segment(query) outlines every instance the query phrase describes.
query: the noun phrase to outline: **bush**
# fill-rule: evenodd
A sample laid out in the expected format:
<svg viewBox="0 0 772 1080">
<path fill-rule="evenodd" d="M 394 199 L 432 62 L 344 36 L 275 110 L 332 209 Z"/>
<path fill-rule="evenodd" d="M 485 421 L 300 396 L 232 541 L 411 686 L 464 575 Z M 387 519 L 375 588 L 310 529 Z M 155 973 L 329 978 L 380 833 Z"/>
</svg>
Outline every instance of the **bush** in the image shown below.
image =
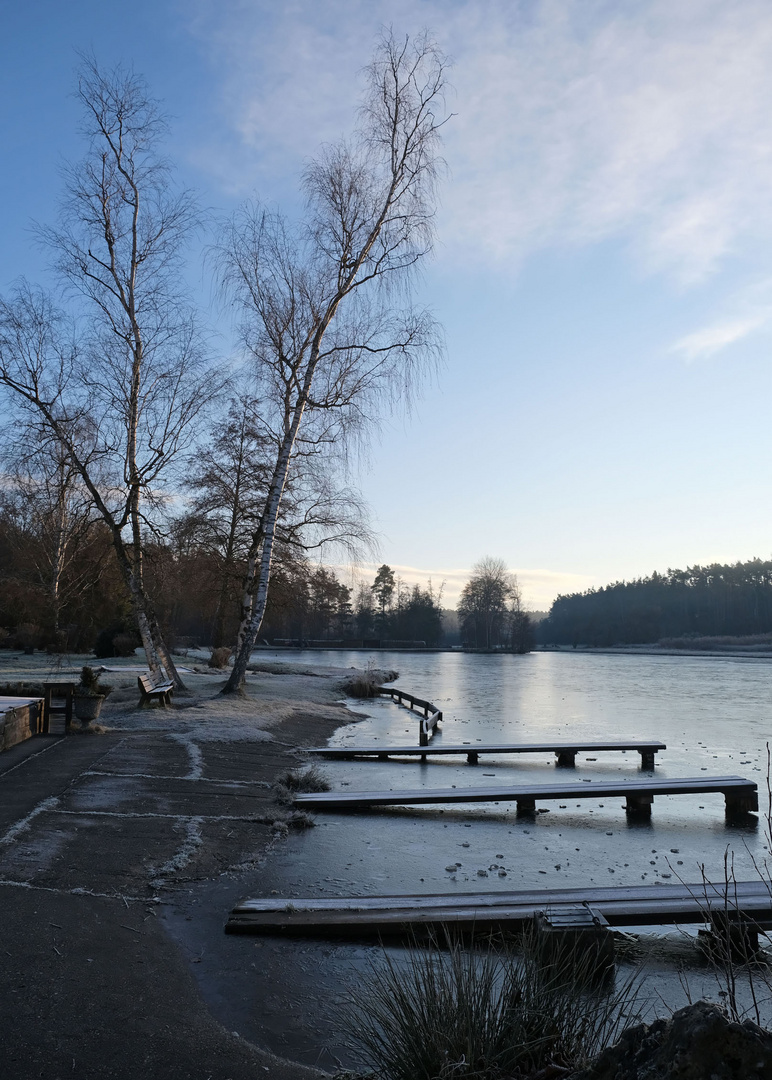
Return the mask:
<svg viewBox="0 0 772 1080">
<path fill-rule="evenodd" d="M 207 665 L 212 668 L 221 670 L 227 668 L 229 664 L 232 651 L 231 647 L 219 647 L 211 650 L 211 654 Z"/>
<path fill-rule="evenodd" d="M 9 682 L 4 684 L 0 684 L 0 696 L 36 698 L 43 698 L 45 695 L 45 688 L 42 683 L 38 684 L 33 682 L 29 683 L 21 681 L 19 682 Z"/>
<path fill-rule="evenodd" d="M 139 643 L 135 634 L 124 632 L 118 633 L 114 636 L 113 641 L 114 656 L 121 657 L 130 657 L 134 655 Z"/>
<path fill-rule="evenodd" d="M 357 674 L 344 681 L 342 688 L 349 697 L 368 699 L 366 698 L 374 698 L 379 696 L 380 684 L 372 674 L 366 672 Z"/>
<path fill-rule="evenodd" d="M 31 651 L 40 644 L 41 636 L 41 629 L 37 624 L 31 623 L 22 623 L 17 626 L 15 634 L 16 647 L 25 649 L 25 651 Z"/>
</svg>

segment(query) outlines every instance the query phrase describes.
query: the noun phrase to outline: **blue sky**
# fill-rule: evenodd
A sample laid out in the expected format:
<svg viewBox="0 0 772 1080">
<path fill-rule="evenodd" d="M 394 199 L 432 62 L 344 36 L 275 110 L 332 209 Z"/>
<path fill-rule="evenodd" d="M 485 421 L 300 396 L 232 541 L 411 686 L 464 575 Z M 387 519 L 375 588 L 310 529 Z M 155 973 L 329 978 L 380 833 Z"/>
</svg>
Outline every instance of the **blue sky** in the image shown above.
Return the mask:
<svg viewBox="0 0 772 1080">
<path fill-rule="evenodd" d="M 79 157 L 78 108 L 72 96 L 78 49 L 91 49 L 106 67 L 122 60 L 143 74 L 171 117 L 170 156 L 206 206 L 226 211 L 253 194 L 292 209 L 299 171 L 322 141 L 351 129 L 360 75 L 381 24 L 408 33 L 428 25 L 455 63 L 437 251 L 421 290 L 446 328 L 448 363 L 409 417 L 390 420 L 359 474 L 381 536 L 380 556 L 409 580 L 445 580 L 451 602 L 475 560 L 490 553 L 517 571 L 531 607 L 545 607 L 556 593 L 689 563 L 771 556 L 772 490 L 768 414 L 772 391 L 772 9 L 767 0 L 669 0 L 287 0 L 137 0 L 130 6 L 103 0 L 31 0 L 2 6 L 0 17 L 0 290 L 20 276 L 45 278 L 46 256 L 32 243 L 29 220 L 50 221 L 55 216 L 62 160 Z M 204 303 L 209 303 L 206 281 L 194 270 Z"/>
</svg>

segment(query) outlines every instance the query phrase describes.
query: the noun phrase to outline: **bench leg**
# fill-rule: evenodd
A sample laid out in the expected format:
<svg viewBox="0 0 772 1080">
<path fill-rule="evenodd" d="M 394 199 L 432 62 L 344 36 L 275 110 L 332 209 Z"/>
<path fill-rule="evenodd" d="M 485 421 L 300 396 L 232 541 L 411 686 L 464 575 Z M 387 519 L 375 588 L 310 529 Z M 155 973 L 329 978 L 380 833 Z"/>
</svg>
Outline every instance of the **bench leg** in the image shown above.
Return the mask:
<svg viewBox="0 0 772 1080">
<path fill-rule="evenodd" d="M 536 809 L 535 804 L 535 798 L 531 797 L 524 797 L 516 800 L 517 808 L 517 814 L 534 814 Z"/>
<path fill-rule="evenodd" d="M 638 794 L 629 793 L 626 797 L 626 801 L 625 810 L 628 815 L 640 818 L 650 818 L 653 799 L 653 795 L 644 793 Z"/>
<path fill-rule="evenodd" d="M 576 750 L 561 750 L 556 752 L 556 767 L 565 768 L 575 768 L 576 762 Z"/>
<path fill-rule="evenodd" d="M 467 762 L 473 765 L 477 765 L 479 760 L 479 756 L 477 752 L 469 752 L 467 755 Z"/>
<path fill-rule="evenodd" d="M 641 770 L 653 770 L 655 762 L 654 751 L 645 751 L 640 751 L 641 761 Z"/>
</svg>

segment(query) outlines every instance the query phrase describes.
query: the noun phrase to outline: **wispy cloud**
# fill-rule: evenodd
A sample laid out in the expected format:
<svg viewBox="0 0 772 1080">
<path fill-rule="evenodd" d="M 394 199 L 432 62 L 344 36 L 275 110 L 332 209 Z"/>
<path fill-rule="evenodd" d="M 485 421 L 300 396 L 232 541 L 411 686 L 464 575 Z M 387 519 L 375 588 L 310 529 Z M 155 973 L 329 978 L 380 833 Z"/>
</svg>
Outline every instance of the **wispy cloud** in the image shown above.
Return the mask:
<svg viewBox="0 0 772 1080">
<path fill-rule="evenodd" d="M 762 279 L 727 301 L 722 315 L 705 326 L 682 337 L 671 346 L 671 352 L 682 356 L 687 363 L 707 358 L 722 350 L 739 342 L 772 323 L 772 280 Z"/>
<path fill-rule="evenodd" d="M 688 362 L 708 357 L 746 337 L 769 320 L 771 312 L 766 315 L 717 323 L 684 337 L 674 344 L 672 351 L 681 353 Z"/>
<path fill-rule="evenodd" d="M 702 279 L 742 243 L 772 235 L 772 132 L 768 119 L 772 88 L 772 11 L 767 0 L 654 0 L 615 5 L 601 0 L 493 0 L 481 6 L 476 0 L 292 0 L 280 5 L 261 0 L 198 0 L 191 23 L 222 73 L 224 122 L 231 132 L 218 148 L 202 147 L 202 158 L 230 191 L 275 188 L 323 141 L 351 128 L 357 71 L 368 57 L 380 23 L 411 32 L 425 24 L 433 27 L 445 49 L 455 57 L 456 117 L 447 130 L 447 157 L 453 174 L 445 187 L 441 226 L 445 257 L 514 266 L 541 248 L 613 238 L 627 242 L 645 266 L 687 282 Z"/>
</svg>

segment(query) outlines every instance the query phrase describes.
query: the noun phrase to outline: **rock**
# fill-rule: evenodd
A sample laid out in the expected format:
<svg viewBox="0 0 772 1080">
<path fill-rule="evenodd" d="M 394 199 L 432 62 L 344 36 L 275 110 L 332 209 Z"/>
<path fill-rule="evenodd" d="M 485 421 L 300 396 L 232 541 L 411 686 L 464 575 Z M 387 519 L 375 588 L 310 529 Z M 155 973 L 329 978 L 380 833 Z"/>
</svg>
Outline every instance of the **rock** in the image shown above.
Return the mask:
<svg viewBox="0 0 772 1080">
<path fill-rule="evenodd" d="M 676 1012 L 671 1018 L 629 1029 L 614 1046 L 605 1050 L 587 1067 L 571 1074 L 567 1080 L 768 1080 L 772 1075 L 772 1035 L 750 1021 L 732 1022 L 717 1005 L 700 1001 Z"/>
</svg>

